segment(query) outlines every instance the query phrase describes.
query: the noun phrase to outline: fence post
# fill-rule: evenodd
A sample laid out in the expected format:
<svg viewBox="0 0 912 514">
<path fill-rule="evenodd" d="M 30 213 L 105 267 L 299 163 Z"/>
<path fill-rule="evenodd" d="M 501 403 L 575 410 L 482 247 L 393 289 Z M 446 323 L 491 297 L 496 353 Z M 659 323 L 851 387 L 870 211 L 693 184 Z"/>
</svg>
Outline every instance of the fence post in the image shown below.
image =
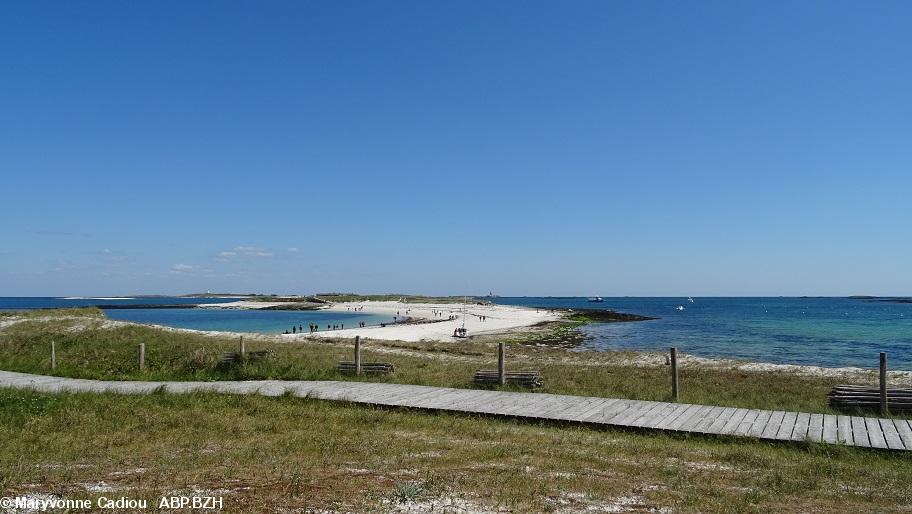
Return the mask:
<svg viewBox="0 0 912 514">
<path fill-rule="evenodd" d="M 355 367 L 355 374 L 360 376 L 361 372 L 361 350 L 360 337 L 355 335 L 354 361 Z"/>
<path fill-rule="evenodd" d="M 239 345 L 239 354 L 241 358 L 243 358 L 245 354 L 245 347 L 244 340 L 243 336 L 240 336 Z"/>
<path fill-rule="evenodd" d="M 506 382 L 505 361 L 505 350 L 504 343 L 500 342 L 498 345 L 498 375 L 499 383 L 502 387 Z"/>
<path fill-rule="evenodd" d="M 51 369 L 54 370 L 56 369 L 56 350 L 55 343 L 52 339 L 51 344 Z"/>
<path fill-rule="evenodd" d="M 679 399 L 678 381 L 677 358 L 677 347 L 671 347 L 670 350 L 671 376 L 672 374 L 672 396 L 674 401 L 677 402 Z"/>
<path fill-rule="evenodd" d="M 888 415 L 887 381 L 887 356 L 886 352 L 880 352 L 880 407 L 881 415 Z"/>
<path fill-rule="evenodd" d="M 139 347 L 139 366 L 140 370 L 144 370 L 145 368 L 145 344 L 140 342 Z"/>
</svg>

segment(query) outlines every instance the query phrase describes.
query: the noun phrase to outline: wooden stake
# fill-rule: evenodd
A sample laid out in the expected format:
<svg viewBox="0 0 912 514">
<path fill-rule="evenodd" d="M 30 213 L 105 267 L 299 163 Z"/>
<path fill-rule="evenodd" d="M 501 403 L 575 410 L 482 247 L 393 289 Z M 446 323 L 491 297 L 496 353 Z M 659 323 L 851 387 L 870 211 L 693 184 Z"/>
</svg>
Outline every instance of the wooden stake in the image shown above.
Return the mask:
<svg viewBox="0 0 912 514">
<path fill-rule="evenodd" d="M 355 362 L 355 374 L 360 376 L 361 372 L 361 350 L 360 337 L 355 335 L 354 364 Z"/>
<path fill-rule="evenodd" d="M 678 381 L 677 358 L 677 351 L 676 347 L 671 347 L 670 350 L 671 376 L 672 374 L 672 395 L 673 401 L 677 402 L 679 399 Z"/>
<path fill-rule="evenodd" d="M 140 343 L 139 346 L 139 366 L 140 370 L 144 370 L 145 368 L 145 362 L 144 364 L 145 356 L 145 347 L 144 343 Z"/>
<path fill-rule="evenodd" d="M 505 352 L 504 343 L 500 342 L 498 345 L 498 377 L 500 385 L 504 386 L 506 382 L 505 363 Z"/>
<path fill-rule="evenodd" d="M 880 352 L 880 407 L 881 415 L 888 415 L 887 381 L 887 356 L 886 352 Z"/>
<path fill-rule="evenodd" d="M 52 339 L 51 344 L 51 369 L 54 370 L 56 369 L 56 350 L 55 343 Z"/>
<path fill-rule="evenodd" d="M 243 358 L 245 354 L 245 347 L 244 340 L 243 336 L 240 336 L 239 345 L 239 356 Z"/>
</svg>

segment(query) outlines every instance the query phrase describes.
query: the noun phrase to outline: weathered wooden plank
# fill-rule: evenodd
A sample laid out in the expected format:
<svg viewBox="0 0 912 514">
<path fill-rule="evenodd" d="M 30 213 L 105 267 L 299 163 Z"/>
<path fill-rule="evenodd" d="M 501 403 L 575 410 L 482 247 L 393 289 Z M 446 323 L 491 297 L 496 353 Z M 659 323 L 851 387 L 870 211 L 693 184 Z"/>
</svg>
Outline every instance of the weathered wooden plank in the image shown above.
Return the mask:
<svg viewBox="0 0 912 514">
<path fill-rule="evenodd" d="M 609 419 L 626 408 L 627 402 L 620 399 L 610 399 L 603 405 L 597 405 L 590 411 L 580 417 L 579 420 L 583 422 L 594 423 Z"/>
<path fill-rule="evenodd" d="M 823 428 L 823 414 L 811 414 L 809 419 L 809 424 L 806 435 L 806 440 L 813 442 L 822 442 Z"/>
<path fill-rule="evenodd" d="M 732 435 L 736 430 L 741 422 L 748 413 L 749 409 L 738 408 L 733 414 L 730 418 L 720 430 L 721 435 Z"/>
<path fill-rule="evenodd" d="M 822 441 L 826 443 L 834 444 L 838 442 L 837 432 L 838 420 L 836 416 L 827 414 L 823 416 L 823 423 L 821 435 Z"/>
<path fill-rule="evenodd" d="M 597 398 L 581 398 L 580 401 L 573 402 L 569 402 L 565 408 L 555 409 L 545 414 L 549 419 L 562 420 L 576 420 L 579 416 L 588 411 L 596 404 L 603 403 L 603 399 Z"/>
<path fill-rule="evenodd" d="M 690 419 L 694 417 L 695 414 L 703 414 L 703 406 L 697 405 L 688 405 L 683 409 L 670 422 L 666 424 L 664 428 L 669 430 L 678 431 L 682 425 Z"/>
<path fill-rule="evenodd" d="M 796 417 L 795 423 L 790 439 L 796 441 L 805 441 L 807 438 L 810 417 L 810 413 L 798 413 Z"/>
<path fill-rule="evenodd" d="M 655 416 L 657 412 L 662 411 L 668 404 L 664 402 L 653 402 L 653 405 L 644 411 L 642 415 L 637 417 L 633 419 L 628 422 L 629 425 L 635 427 L 639 427 L 643 426 L 643 422 L 649 420 Z"/>
<path fill-rule="evenodd" d="M 894 419 L 893 422 L 896 429 L 904 445 L 906 450 L 912 450 L 912 425 L 906 420 Z"/>
<path fill-rule="evenodd" d="M 837 442 L 843 444 L 850 445 L 854 445 L 853 431 L 851 419 L 849 416 L 841 415 L 837 415 Z"/>
<path fill-rule="evenodd" d="M 871 445 L 869 438 L 868 430 L 866 428 L 865 422 L 863 417 L 851 416 L 851 422 L 853 438 L 855 446 L 870 447 Z"/>
<path fill-rule="evenodd" d="M 707 433 L 718 434 L 720 430 L 724 427 L 726 423 L 738 409 L 731 407 L 725 407 L 720 414 L 715 417 L 715 419 L 711 422 L 706 430 Z"/>
<path fill-rule="evenodd" d="M 611 421 L 612 424 L 623 426 L 629 426 L 629 423 L 643 415 L 651 408 L 654 406 L 652 402 L 646 402 L 634 401 L 628 410 Z"/>
<path fill-rule="evenodd" d="M 798 413 L 794 412 L 786 412 L 783 417 L 782 422 L 774 439 L 781 440 L 791 440 L 792 432 L 793 432 Z"/>
<path fill-rule="evenodd" d="M 878 448 L 886 448 L 888 447 L 879 423 L 878 418 L 864 418 L 870 440 L 871 447 Z"/>
<path fill-rule="evenodd" d="M 768 439 L 775 439 L 781 426 L 782 421 L 786 412 L 780 411 L 773 411 L 769 419 L 760 436 L 761 438 Z"/>
<path fill-rule="evenodd" d="M 711 410 L 712 406 L 699 406 L 694 412 L 681 422 L 677 428 L 678 431 L 692 432 L 694 426 L 698 424 Z"/>
<path fill-rule="evenodd" d="M 674 403 L 665 403 L 661 409 L 648 418 L 643 419 L 640 426 L 650 428 L 655 428 L 659 423 L 670 415 L 678 405 Z"/>
<path fill-rule="evenodd" d="M 709 426 L 719 417 L 726 408 L 721 406 L 716 406 L 711 409 L 692 427 L 692 431 L 707 434 L 712 433 L 708 431 Z"/>
<path fill-rule="evenodd" d="M 754 422 L 748 434 L 750 436 L 759 438 L 762 434 L 772 415 L 773 415 L 773 411 L 765 410 L 760 410 L 757 418 Z"/>
<path fill-rule="evenodd" d="M 751 429 L 757 418 L 761 413 L 761 411 L 752 409 L 748 411 L 744 417 L 735 429 L 734 431 L 734 435 L 741 436 L 746 436 L 749 434 Z"/>
<path fill-rule="evenodd" d="M 893 422 L 891 419 L 878 419 L 881 426 L 881 430 L 887 443 L 888 448 L 892 449 L 901 450 L 906 449 Z"/>
<path fill-rule="evenodd" d="M 655 426 L 656 429 L 667 430 L 670 425 L 678 420 L 680 416 L 690 409 L 694 405 L 686 404 L 677 404 L 664 420 L 659 421 Z"/>
</svg>

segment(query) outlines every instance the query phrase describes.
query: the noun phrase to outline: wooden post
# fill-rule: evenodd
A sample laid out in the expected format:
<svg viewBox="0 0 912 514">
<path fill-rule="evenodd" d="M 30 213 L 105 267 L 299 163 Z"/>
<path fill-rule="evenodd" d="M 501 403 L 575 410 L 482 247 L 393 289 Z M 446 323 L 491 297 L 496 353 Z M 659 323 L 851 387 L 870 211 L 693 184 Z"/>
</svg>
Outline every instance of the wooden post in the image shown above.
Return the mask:
<svg viewBox="0 0 912 514">
<path fill-rule="evenodd" d="M 361 350 L 360 337 L 355 335 L 354 364 L 355 362 L 355 374 L 360 376 L 361 372 Z"/>
<path fill-rule="evenodd" d="M 55 343 L 52 339 L 51 344 L 51 369 L 54 370 L 56 369 L 56 350 Z"/>
<path fill-rule="evenodd" d="M 670 350 L 671 376 L 672 374 L 672 393 L 673 401 L 677 402 L 679 400 L 678 381 L 677 358 L 677 351 L 676 347 L 671 347 Z"/>
<path fill-rule="evenodd" d="M 241 358 L 243 358 L 245 354 L 245 347 L 244 340 L 243 336 L 240 336 L 239 345 L 239 354 Z"/>
<path fill-rule="evenodd" d="M 145 347 L 144 343 L 140 343 L 139 346 L 139 366 L 140 370 L 144 370 L 145 368 L 145 362 L 144 364 L 145 356 Z"/>
<path fill-rule="evenodd" d="M 505 363 L 505 352 L 504 343 L 500 342 L 498 345 L 498 377 L 500 385 L 504 386 L 506 382 Z"/>
<path fill-rule="evenodd" d="M 880 352 L 880 407 L 881 415 L 888 415 L 887 381 L 887 356 L 886 352 Z"/>
</svg>

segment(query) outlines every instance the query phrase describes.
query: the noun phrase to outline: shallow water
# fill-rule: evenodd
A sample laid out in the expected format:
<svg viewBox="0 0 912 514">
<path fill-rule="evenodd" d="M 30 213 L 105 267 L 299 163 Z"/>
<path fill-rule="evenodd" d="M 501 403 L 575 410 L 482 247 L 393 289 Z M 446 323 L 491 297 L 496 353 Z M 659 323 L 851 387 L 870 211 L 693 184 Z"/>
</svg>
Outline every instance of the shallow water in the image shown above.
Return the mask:
<svg viewBox="0 0 912 514">
<path fill-rule="evenodd" d="M 583 298 L 528 297 L 514 298 L 493 298 L 499 304 L 552 308 L 599 308 L 658 317 L 652 321 L 586 325 L 582 329 L 589 338 L 586 348 L 664 351 L 675 345 L 682 352 L 705 357 L 743 359 L 751 361 L 836 367 L 850 366 L 877 368 L 879 351 L 887 351 L 890 369 L 912 370 L 912 304 L 841 298 L 695 298 L 693 303 L 681 297 L 647 298 L 639 297 L 605 298 L 603 303 L 592 303 Z M 392 322 L 390 317 L 350 312 L 177 309 L 113 309 L 105 311 L 109 318 L 192 329 L 271 333 L 282 333 L 293 325 L 306 327 L 314 321 L 325 331 L 326 325 L 343 324 L 351 329 L 361 320 L 370 325 Z M 229 302 L 237 299 L 160 298 L 121 300 L 68 300 L 57 298 L 0 298 L 0 309 L 82 306 L 104 304 L 184 304 Z"/>
<path fill-rule="evenodd" d="M 677 346 L 679 351 L 699 356 L 743 359 L 753 361 L 835 367 L 851 366 L 877 368 L 881 351 L 887 351 L 890 369 L 912 370 L 912 304 L 842 298 L 694 298 L 693 304 L 685 298 L 604 298 L 604 303 L 592 303 L 583 298 L 494 298 L 495 303 L 554 308 L 599 308 L 659 317 L 652 321 L 587 325 L 581 330 L 590 337 L 587 347 L 595 349 L 666 350 L 671 346 Z"/>
<path fill-rule="evenodd" d="M 392 317 L 363 313 L 323 311 L 287 311 L 265 310 L 173 308 L 175 309 L 114 309 L 105 311 L 107 316 L 112 319 L 200 330 L 267 333 L 282 333 L 286 330 L 291 331 L 293 326 L 301 326 L 306 332 L 310 323 L 316 323 L 321 331 L 329 330 L 328 326 L 337 325 L 354 329 L 362 321 L 369 325 L 393 322 Z"/>
</svg>

